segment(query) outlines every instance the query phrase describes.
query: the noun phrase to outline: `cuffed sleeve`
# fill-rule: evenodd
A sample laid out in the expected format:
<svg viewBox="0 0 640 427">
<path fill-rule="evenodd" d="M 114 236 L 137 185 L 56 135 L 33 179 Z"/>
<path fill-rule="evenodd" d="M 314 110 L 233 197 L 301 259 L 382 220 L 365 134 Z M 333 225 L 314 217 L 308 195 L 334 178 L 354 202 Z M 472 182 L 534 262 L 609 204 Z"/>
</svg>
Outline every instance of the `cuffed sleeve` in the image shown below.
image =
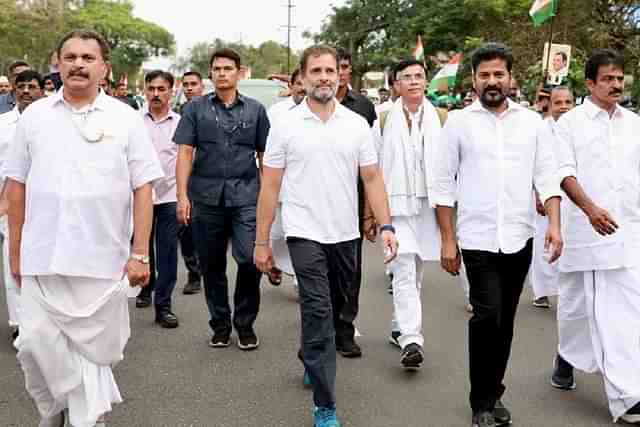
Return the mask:
<svg viewBox="0 0 640 427">
<path fill-rule="evenodd" d="M 446 123 L 437 141 L 436 145 L 433 149 L 432 162 L 433 168 L 432 181 L 429 189 L 428 187 L 430 204 L 434 207 L 438 205 L 443 206 L 454 207 L 456 200 L 456 176 L 458 172 L 460 161 L 460 143 L 455 124 L 455 119 L 451 118 Z"/>
<path fill-rule="evenodd" d="M 542 203 L 553 197 L 561 197 L 560 180 L 558 174 L 558 169 L 553 147 L 555 144 L 555 138 L 549 123 L 542 121 L 538 128 L 536 140 L 536 147 L 533 178 L 535 187 Z"/>
</svg>

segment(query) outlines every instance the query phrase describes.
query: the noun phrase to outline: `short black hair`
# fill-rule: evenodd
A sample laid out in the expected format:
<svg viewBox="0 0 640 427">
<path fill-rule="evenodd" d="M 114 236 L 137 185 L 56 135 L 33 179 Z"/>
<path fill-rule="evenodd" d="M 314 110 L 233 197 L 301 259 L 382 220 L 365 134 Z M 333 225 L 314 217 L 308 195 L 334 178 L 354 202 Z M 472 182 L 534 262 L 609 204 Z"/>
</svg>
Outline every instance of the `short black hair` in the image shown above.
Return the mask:
<svg viewBox="0 0 640 427">
<path fill-rule="evenodd" d="M 220 58 L 224 58 L 232 60 L 235 64 L 237 69 L 240 69 L 241 65 L 241 58 L 239 54 L 234 50 L 230 48 L 221 48 L 213 52 L 210 59 L 209 66 L 212 66 L 215 59 Z"/>
<path fill-rule="evenodd" d="M 78 38 L 82 40 L 92 40 L 96 41 L 100 48 L 102 59 L 105 62 L 109 62 L 111 50 L 109 45 L 105 38 L 99 33 L 95 31 L 89 30 L 73 30 L 65 35 L 60 41 L 57 47 L 56 51 L 59 58 L 60 58 L 62 49 L 64 45 L 67 41 L 71 39 Z"/>
<path fill-rule="evenodd" d="M 489 43 L 485 43 L 474 51 L 471 58 L 473 72 L 475 73 L 480 63 L 497 59 L 500 59 L 506 62 L 508 72 L 511 73 L 513 62 L 513 55 L 510 48 L 504 44 L 491 42 Z"/>
<path fill-rule="evenodd" d="M 26 62 L 22 60 L 17 60 L 13 62 L 8 66 L 8 74 L 11 75 L 15 69 L 15 68 L 20 67 L 30 67 L 30 65 Z"/>
<path fill-rule="evenodd" d="M 381 87 L 378 89 L 378 93 L 385 92 L 389 92 L 389 89 L 385 87 Z"/>
<path fill-rule="evenodd" d="M 393 74 L 396 81 L 398 73 L 402 71 L 411 66 L 417 65 L 421 67 L 425 73 L 426 75 L 426 69 L 424 65 L 424 64 L 412 57 L 410 57 L 402 60 L 396 64 L 393 70 Z"/>
<path fill-rule="evenodd" d="M 173 88 L 175 79 L 173 75 L 167 71 L 161 70 L 153 70 L 145 75 L 145 84 L 150 84 L 154 79 L 160 78 L 166 81 L 169 85 L 169 89 Z"/>
<path fill-rule="evenodd" d="M 389 69 L 388 73 L 387 74 L 387 82 L 389 87 L 393 87 L 394 84 L 396 80 L 395 71 L 394 72 L 395 66 L 395 64 L 392 64 Z"/>
<path fill-rule="evenodd" d="M 624 73 L 624 57 L 619 53 L 611 49 L 595 49 L 585 64 L 585 78 L 594 82 L 597 82 L 598 73 L 600 67 L 612 65 L 621 69 Z"/>
<path fill-rule="evenodd" d="M 292 72 L 290 80 L 290 84 L 292 85 L 296 82 L 295 81 L 300 74 L 301 71 L 300 68 L 297 68 Z"/>
<path fill-rule="evenodd" d="M 16 86 L 22 82 L 30 82 L 36 80 L 38 84 L 40 89 L 44 89 L 44 79 L 41 74 L 34 70 L 29 69 L 21 72 L 17 75 L 15 80 Z"/>
<path fill-rule="evenodd" d="M 202 76 L 199 72 L 195 71 L 188 71 L 184 73 L 182 77 L 183 79 L 188 76 L 196 76 L 201 82 L 202 80 Z"/>
<path fill-rule="evenodd" d="M 559 51 L 555 53 L 554 56 L 557 55 L 563 56 L 562 57 L 564 62 L 567 62 L 568 58 L 567 54 L 563 51 Z"/>
<path fill-rule="evenodd" d="M 352 64 L 352 54 L 343 48 L 338 48 L 336 49 L 337 53 L 337 59 L 338 63 L 344 60 L 348 61 L 351 66 Z"/>
</svg>

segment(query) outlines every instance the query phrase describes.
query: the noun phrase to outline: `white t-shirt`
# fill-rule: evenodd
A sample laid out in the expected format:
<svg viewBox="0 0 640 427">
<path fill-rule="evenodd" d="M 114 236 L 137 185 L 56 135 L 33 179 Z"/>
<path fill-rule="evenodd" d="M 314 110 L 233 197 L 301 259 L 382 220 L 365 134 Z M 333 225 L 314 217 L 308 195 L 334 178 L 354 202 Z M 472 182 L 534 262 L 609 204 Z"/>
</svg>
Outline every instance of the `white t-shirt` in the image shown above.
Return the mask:
<svg viewBox="0 0 640 427">
<path fill-rule="evenodd" d="M 58 275 L 120 280 L 130 252 L 132 205 L 132 192 L 143 185 L 163 177 L 163 171 L 140 114 L 125 104 L 100 92 L 93 104 L 76 111 L 65 102 L 62 90 L 54 95 L 34 102 L 22 114 L 11 146 L 6 172 L 7 177 L 26 185 L 26 210 L 21 246 L 21 271 L 23 275 Z"/>
<path fill-rule="evenodd" d="M 282 204 L 283 227 L 286 237 L 297 237 L 315 241 L 324 244 L 333 244 L 359 238 L 357 182 L 360 167 L 378 164 L 372 133 L 367 123 L 362 117 L 334 101 L 335 111 L 327 122 L 323 122 L 310 110 L 306 101 L 290 111 L 283 114 L 270 131 L 264 161 L 265 166 L 284 170 L 282 189 L 284 193 Z"/>
</svg>

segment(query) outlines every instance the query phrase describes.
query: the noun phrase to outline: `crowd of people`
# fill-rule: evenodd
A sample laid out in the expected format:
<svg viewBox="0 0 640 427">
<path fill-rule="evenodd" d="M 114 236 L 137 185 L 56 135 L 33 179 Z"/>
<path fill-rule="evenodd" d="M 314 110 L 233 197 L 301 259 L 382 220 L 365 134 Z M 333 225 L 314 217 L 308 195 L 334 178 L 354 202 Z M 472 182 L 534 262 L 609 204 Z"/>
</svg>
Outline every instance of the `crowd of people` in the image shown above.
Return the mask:
<svg viewBox="0 0 640 427">
<path fill-rule="evenodd" d="M 229 347 L 233 339 L 244 352 L 259 349 L 260 341 L 254 326 L 260 307 L 261 275 L 278 286 L 284 273 L 294 275 L 299 294 L 301 337 L 298 355 L 304 368 L 303 383 L 312 389 L 314 426 L 337 427 L 336 356 L 362 357 L 354 323 L 358 315 L 363 259 L 363 240 L 380 240 L 393 297 L 390 341 L 400 349 L 399 363 L 407 370 L 418 370 L 425 360 L 421 292 L 425 262 L 438 262 L 447 273 L 460 277 L 468 295 L 471 426 L 480 427 L 508 426 L 513 419 L 503 400 L 517 308 L 530 266 L 536 306 L 549 307 L 549 296 L 558 294 L 558 343 L 550 381 L 556 389 L 575 390 L 574 369 L 601 373 L 613 419 L 640 425 L 640 305 L 638 252 L 640 245 L 640 117 L 619 105 L 624 85 L 624 60 L 615 50 L 594 50 L 584 67 L 590 96 L 576 108 L 570 87 L 553 87 L 547 111 L 541 115 L 511 100 L 513 53 L 500 43 L 483 44 L 471 56 L 474 90 L 465 108 L 450 112 L 436 107 L 424 96 L 428 78 L 423 63 L 410 58 L 395 64 L 390 75 L 388 99 L 377 107 L 351 87 L 351 58 L 348 52 L 319 44 L 306 49 L 290 83 L 290 97 L 270 109 L 237 91 L 242 59 L 233 49 L 217 49 L 210 58 L 210 75 L 216 91 L 203 95 L 202 75 L 190 71 L 181 76 L 187 103 L 174 112 L 170 107 L 176 76 L 160 69 L 144 75 L 145 107 L 136 112 L 123 91 L 109 95 L 104 89 L 111 48 L 99 33 L 75 30 L 61 39 L 56 51 L 61 87 L 47 88 L 46 79 L 20 60 L 8 69 L 9 90 L 0 99 L 0 169 L 3 180 L 0 207 L 6 291 L 12 337 L 28 390 L 40 414 L 39 427 L 102 427 L 113 404 L 123 402 L 111 368 L 122 359 L 130 335 L 128 301 L 131 287 L 141 287 L 135 307 L 155 306 L 155 320 L 163 329 L 180 326 L 171 301 L 177 279 L 179 245 L 189 272 L 184 294 L 204 293 L 210 317 L 211 348 Z M 238 267 L 232 308 L 226 271 L 228 246 Z"/>
</svg>

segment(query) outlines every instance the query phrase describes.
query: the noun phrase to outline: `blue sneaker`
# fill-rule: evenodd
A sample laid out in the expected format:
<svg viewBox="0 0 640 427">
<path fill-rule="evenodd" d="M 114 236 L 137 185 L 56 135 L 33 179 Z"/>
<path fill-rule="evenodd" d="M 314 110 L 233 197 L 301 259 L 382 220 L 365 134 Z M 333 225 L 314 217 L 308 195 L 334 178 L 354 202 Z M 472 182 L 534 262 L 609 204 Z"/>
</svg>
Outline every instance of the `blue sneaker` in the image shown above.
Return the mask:
<svg viewBox="0 0 640 427">
<path fill-rule="evenodd" d="M 308 388 L 312 386 L 311 380 L 309 375 L 307 371 L 305 370 L 303 378 L 303 386 Z"/>
<path fill-rule="evenodd" d="M 337 419 L 335 406 L 330 407 L 316 407 L 314 410 L 314 427 L 341 427 L 341 425 Z"/>
</svg>

